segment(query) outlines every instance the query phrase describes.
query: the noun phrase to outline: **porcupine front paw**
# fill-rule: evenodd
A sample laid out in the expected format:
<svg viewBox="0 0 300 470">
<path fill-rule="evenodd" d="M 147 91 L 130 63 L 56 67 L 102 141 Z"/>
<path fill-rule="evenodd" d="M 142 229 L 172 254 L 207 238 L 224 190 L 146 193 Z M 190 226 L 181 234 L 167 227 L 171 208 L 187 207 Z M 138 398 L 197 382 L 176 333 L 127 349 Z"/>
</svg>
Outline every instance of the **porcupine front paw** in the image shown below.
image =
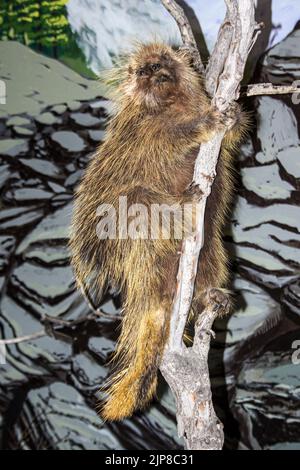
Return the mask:
<svg viewBox="0 0 300 470">
<path fill-rule="evenodd" d="M 224 316 L 230 313 L 232 306 L 232 302 L 231 298 L 230 293 L 231 292 L 226 289 L 218 288 L 211 288 L 207 290 L 207 300 L 209 305 L 212 305 L 214 311 L 218 311 L 217 312 L 219 316 Z"/>
<path fill-rule="evenodd" d="M 188 200 L 196 202 L 199 202 L 203 194 L 198 184 L 197 184 L 193 181 L 186 187 L 183 194 L 184 198 L 185 198 Z"/>
</svg>

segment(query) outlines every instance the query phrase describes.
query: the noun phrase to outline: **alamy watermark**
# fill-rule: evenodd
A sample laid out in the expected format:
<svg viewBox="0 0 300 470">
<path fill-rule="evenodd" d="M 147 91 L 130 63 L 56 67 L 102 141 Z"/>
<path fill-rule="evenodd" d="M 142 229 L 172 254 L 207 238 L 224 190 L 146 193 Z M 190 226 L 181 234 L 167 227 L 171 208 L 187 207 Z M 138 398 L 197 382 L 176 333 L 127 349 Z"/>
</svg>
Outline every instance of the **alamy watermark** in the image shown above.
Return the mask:
<svg viewBox="0 0 300 470">
<path fill-rule="evenodd" d="M 200 213 L 200 206 L 203 207 L 198 203 L 177 203 L 172 205 L 155 203 L 149 204 L 136 203 L 129 205 L 127 196 L 119 196 L 118 207 L 116 207 L 112 204 L 102 204 L 98 206 L 96 214 L 100 219 L 96 227 L 96 232 L 99 239 L 119 239 L 123 240 L 128 239 L 136 240 L 141 239 L 145 240 L 148 239 L 154 240 L 159 239 L 182 239 L 195 233 Z"/>
</svg>

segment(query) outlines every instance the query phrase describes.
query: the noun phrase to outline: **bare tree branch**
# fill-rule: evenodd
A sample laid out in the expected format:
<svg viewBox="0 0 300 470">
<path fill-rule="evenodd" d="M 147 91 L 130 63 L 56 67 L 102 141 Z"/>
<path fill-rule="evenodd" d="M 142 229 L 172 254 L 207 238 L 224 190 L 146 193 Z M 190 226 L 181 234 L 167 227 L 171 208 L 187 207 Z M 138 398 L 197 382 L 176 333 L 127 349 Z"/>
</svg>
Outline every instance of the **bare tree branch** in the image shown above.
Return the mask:
<svg viewBox="0 0 300 470">
<path fill-rule="evenodd" d="M 216 133 L 209 142 L 202 144 L 195 165 L 193 180 L 199 187 L 203 195 L 199 203 L 199 214 L 196 233 L 184 240 L 177 278 L 178 282 L 171 315 L 170 336 L 164 352 L 160 369 L 173 392 L 176 403 L 179 436 L 184 437 L 187 449 L 221 449 L 224 441 L 222 426 L 214 412 L 212 401 L 207 361 L 210 344 L 210 333 L 213 322 L 217 314 L 212 305 L 204 311 L 196 325 L 193 348 L 187 348 L 183 343 L 183 334 L 192 300 L 199 255 L 204 242 L 204 219 L 206 202 L 216 173 L 216 167 L 223 137 L 227 129 L 231 127 L 230 109 L 239 95 L 239 89 L 248 55 L 258 30 L 254 15 L 254 0 L 225 0 L 227 8 L 226 16 L 219 33 L 218 42 L 214 49 L 206 75 L 206 86 L 212 97 L 212 103 L 224 116 L 224 129 Z M 168 9 L 175 19 L 174 9 Z M 182 23 L 177 21 L 181 30 Z"/>
<path fill-rule="evenodd" d="M 39 338 L 40 337 L 46 336 L 46 334 L 45 330 L 41 330 L 37 332 L 32 334 L 22 336 L 10 339 L 8 339 L 0 340 L 0 345 L 6 345 L 17 344 L 26 341 L 28 341 Z"/>
<path fill-rule="evenodd" d="M 214 48 L 207 66 L 206 73 L 206 88 L 209 95 L 212 96 L 215 94 L 217 88 L 219 76 L 220 76 L 223 70 L 225 62 L 229 48 L 232 38 L 232 25 L 229 19 L 229 11 L 227 10 L 225 18 L 219 30 L 217 40 L 215 44 Z"/>
<path fill-rule="evenodd" d="M 251 84 L 246 87 L 245 92 L 243 89 L 243 94 L 249 97 L 259 95 L 276 95 L 283 94 L 300 93 L 300 86 L 293 85 L 274 85 L 271 83 L 259 83 L 257 84 Z"/>
<path fill-rule="evenodd" d="M 218 80 L 218 86 L 216 92 L 213 97 L 213 102 L 220 111 L 224 111 L 228 110 L 230 104 L 239 98 L 240 83 L 243 77 L 244 70 L 248 55 L 253 45 L 253 38 L 257 31 L 257 25 L 254 18 L 254 0 L 246 0 L 242 2 L 237 0 L 225 0 L 229 19 L 233 29 L 232 34 L 232 39 L 229 48 L 227 52 L 223 70 Z"/>
<path fill-rule="evenodd" d="M 212 404 L 208 364 L 207 358 L 209 353 L 211 330 L 216 314 L 212 309 L 207 309 L 202 312 L 197 321 L 195 328 L 194 345 L 190 348 L 185 347 L 178 350 L 174 349 L 167 352 L 164 357 L 164 363 L 162 366 L 162 372 L 172 391 L 176 401 L 177 413 L 178 433 L 180 437 L 184 436 L 187 448 L 194 450 L 221 450 L 223 443 L 223 427 L 216 415 Z"/>
<path fill-rule="evenodd" d="M 117 320 L 121 318 L 118 315 L 108 314 L 104 312 L 99 309 L 95 309 L 87 315 L 74 320 L 65 320 L 60 318 L 52 317 L 46 315 L 43 320 L 46 325 L 52 325 L 55 332 L 55 326 L 64 327 L 73 327 L 82 323 L 88 321 L 94 320 L 100 317 L 110 318 L 108 319 Z M 32 340 L 48 335 L 47 326 L 46 328 L 35 333 L 30 334 L 9 339 L 0 339 L 0 345 L 10 345 Z"/>
<path fill-rule="evenodd" d="M 194 10 L 190 4 L 189 6 L 188 0 L 176 0 L 176 3 L 181 6 L 191 27 L 200 56 L 202 61 L 204 65 L 208 62 L 210 55 L 202 29 L 197 16 Z"/>
<path fill-rule="evenodd" d="M 193 65 L 195 69 L 200 73 L 204 73 L 204 68 L 192 30 L 189 22 L 184 12 L 182 7 L 173 0 L 161 0 L 164 6 L 175 20 L 178 24 L 182 39 L 183 43 L 189 50 L 193 59 Z"/>
</svg>

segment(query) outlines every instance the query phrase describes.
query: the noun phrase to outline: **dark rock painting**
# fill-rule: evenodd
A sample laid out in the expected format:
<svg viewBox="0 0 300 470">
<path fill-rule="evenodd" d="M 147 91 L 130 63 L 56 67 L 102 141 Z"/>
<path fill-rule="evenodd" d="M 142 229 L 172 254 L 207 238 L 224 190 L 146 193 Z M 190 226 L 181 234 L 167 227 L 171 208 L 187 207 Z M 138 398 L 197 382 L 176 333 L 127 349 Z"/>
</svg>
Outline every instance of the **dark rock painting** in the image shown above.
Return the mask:
<svg viewBox="0 0 300 470">
<path fill-rule="evenodd" d="M 74 190 L 96 146 L 103 140 L 110 103 L 102 98 L 99 85 L 84 79 L 57 62 L 39 55 L 16 43 L 1 42 L 0 51 L 4 65 L 0 78 L 5 79 L 15 98 L 0 110 L 1 191 L 0 278 L 1 293 L 0 328 L 2 339 L 37 334 L 36 338 L 6 347 L 6 363 L 0 365 L 0 427 L 1 447 L 7 449 L 174 449 L 183 447 L 177 436 L 173 399 L 166 385 L 161 381 L 158 398 L 148 410 L 120 423 L 103 423 L 97 413 L 98 390 L 108 373 L 107 361 L 113 351 L 119 324 L 119 299 L 112 295 L 105 298 L 101 306 L 104 316 L 92 315 L 90 307 L 74 285 L 67 245 Z M 231 222 L 225 237 L 232 259 L 233 285 L 237 294 L 235 312 L 231 317 L 215 323 L 216 336 L 210 353 L 210 368 L 216 410 L 225 425 L 226 449 L 299 449 L 300 423 L 299 407 L 300 389 L 300 365 L 293 358 L 295 340 L 300 340 L 299 303 L 300 228 L 299 187 L 300 167 L 299 106 L 292 103 L 290 96 L 257 98 L 253 103 L 256 128 L 240 153 L 238 190 Z M 300 75 L 299 54 L 300 30 L 296 29 L 288 38 L 270 50 L 257 67 L 255 80 L 289 84 Z M 13 78 L 18 64 L 20 74 L 23 60 L 24 85 L 21 91 Z M 26 66 L 31 74 L 26 76 Z"/>
</svg>

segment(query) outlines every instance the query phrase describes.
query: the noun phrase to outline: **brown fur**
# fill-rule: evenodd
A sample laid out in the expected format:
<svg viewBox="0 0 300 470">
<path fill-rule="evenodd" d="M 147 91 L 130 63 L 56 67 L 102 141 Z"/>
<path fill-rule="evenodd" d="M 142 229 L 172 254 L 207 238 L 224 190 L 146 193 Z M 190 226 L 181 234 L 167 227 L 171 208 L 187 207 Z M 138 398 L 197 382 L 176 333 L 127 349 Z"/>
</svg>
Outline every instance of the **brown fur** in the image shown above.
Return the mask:
<svg viewBox="0 0 300 470">
<path fill-rule="evenodd" d="M 79 285 L 89 282 L 100 294 L 111 281 L 120 287 L 124 301 L 124 313 L 121 332 L 116 353 L 119 372 L 113 376 L 107 400 L 101 413 L 105 419 L 118 420 L 131 415 L 135 409 L 143 407 L 151 400 L 156 389 L 157 371 L 169 329 L 169 318 L 176 281 L 180 244 L 177 239 L 139 240 L 98 240 L 95 227 L 99 221 L 95 211 L 101 203 L 111 203 L 117 208 L 119 195 L 127 195 L 129 204 L 139 202 L 149 207 L 151 203 L 181 204 L 194 198 L 187 188 L 192 178 L 194 163 L 200 144 L 208 139 L 220 123 L 205 93 L 201 80 L 191 67 L 186 52 L 174 51 L 168 46 L 155 43 L 140 46 L 125 65 L 115 70 L 111 82 L 118 82 L 113 96 L 117 104 L 116 113 L 108 127 L 106 139 L 89 165 L 76 196 L 71 240 L 72 260 L 76 277 Z M 205 244 L 201 252 L 194 299 L 194 309 L 205 302 L 205 293 L 208 288 L 227 286 L 227 260 L 222 242 L 221 235 L 232 192 L 231 163 L 233 146 L 240 140 L 245 128 L 243 113 L 239 112 L 240 125 L 226 137 L 206 211 L 205 222 Z M 158 71 L 155 64 L 161 64 Z"/>
</svg>

